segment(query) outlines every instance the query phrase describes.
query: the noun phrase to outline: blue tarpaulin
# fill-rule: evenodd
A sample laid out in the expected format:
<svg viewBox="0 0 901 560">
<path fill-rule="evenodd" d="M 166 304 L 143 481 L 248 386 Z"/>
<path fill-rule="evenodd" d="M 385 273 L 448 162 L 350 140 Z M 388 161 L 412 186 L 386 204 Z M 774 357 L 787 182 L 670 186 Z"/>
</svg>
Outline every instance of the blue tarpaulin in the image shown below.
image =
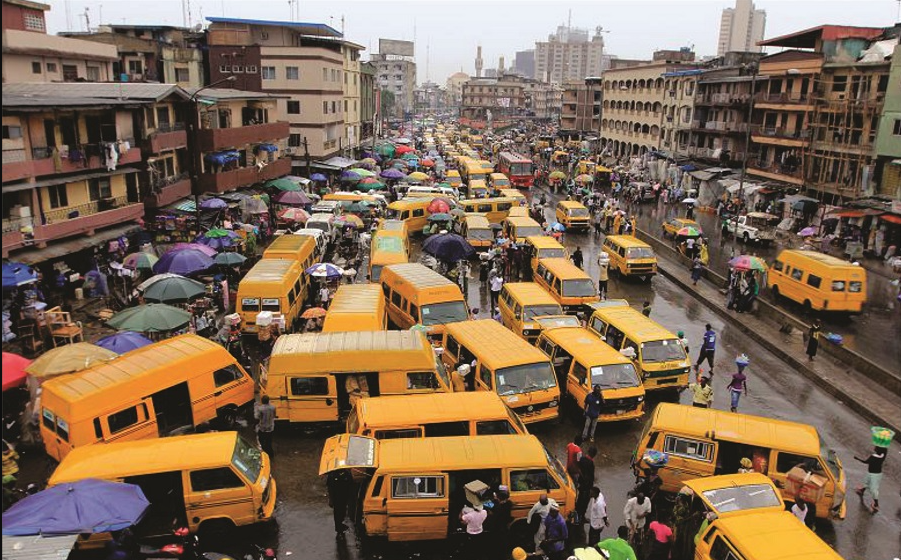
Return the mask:
<svg viewBox="0 0 901 560">
<path fill-rule="evenodd" d="M 256 151 L 259 152 L 263 151 L 264 152 L 274 152 L 278 151 L 278 146 L 273 144 L 265 143 L 257 146 Z"/>
<path fill-rule="evenodd" d="M 229 162 L 240 160 L 240 153 L 236 151 L 227 151 L 223 152 L 216 152 L 207 154 L 204 158 L 207 163 L 214 163 L 219 165 L 223 165 Z"/>
</svg>

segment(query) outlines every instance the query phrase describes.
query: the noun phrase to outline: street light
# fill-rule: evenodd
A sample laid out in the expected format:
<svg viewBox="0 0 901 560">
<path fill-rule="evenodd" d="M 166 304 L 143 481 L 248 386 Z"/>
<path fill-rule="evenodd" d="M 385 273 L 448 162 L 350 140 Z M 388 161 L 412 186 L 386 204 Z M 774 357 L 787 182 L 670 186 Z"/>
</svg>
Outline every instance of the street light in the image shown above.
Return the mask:
<svg viewBox="0 0 901 560">
<path fill-rule="evenodd" d="M 199 127 L 199 112 L 196 106 L 198 94 L 202 91 L 216 86 L 226 82 L 233 82 L 237 80 L 237 77 L 233 75 L 228 76 L 198 89 L 188 98 L 191 105 L 191 123 L 189 127 L 190 135 L 190 140 L 189 145 L 191 150 L 190 159 L 190 172 L 192 191 L 195 203 L 195 211 L 197 223 L 197 231 L 200 232 L 200 221 L 201 213 L 199 197 L 200 193 L 199 179 L 197 175 L 200 165 L 200 151 L 197 146 L 197 130 Z"/>
<path fill-rule="evenodd" d="M 757 76 L 759 68 L 758 63 L 750 63 L 743 66 L 745 69 L 750 70 L 751 74 L 750 96 L 746 120 L 746 126 L 744 156 L 742 162 L 742 167 L 739 184 L 739 202 L 743 201 L 743 193 L 748 163 L 748 158 L 751 141 L 751 125 Z M 737 238 L 738 211 L 735 215 L 735 231 L 734 236 Z"/>
</svg>

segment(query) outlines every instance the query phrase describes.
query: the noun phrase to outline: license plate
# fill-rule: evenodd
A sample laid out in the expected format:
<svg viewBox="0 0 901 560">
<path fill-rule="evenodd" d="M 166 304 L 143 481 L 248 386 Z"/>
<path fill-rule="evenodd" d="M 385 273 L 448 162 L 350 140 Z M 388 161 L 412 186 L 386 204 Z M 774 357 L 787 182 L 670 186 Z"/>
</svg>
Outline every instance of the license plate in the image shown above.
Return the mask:
<svg viewBox="0 0 901 560">
<path fill-rule="evenodd" d="M 625 414 L 626 411 L 624 410 L 617 410 L 616 413 L 617 416 Z"/>
</svg>

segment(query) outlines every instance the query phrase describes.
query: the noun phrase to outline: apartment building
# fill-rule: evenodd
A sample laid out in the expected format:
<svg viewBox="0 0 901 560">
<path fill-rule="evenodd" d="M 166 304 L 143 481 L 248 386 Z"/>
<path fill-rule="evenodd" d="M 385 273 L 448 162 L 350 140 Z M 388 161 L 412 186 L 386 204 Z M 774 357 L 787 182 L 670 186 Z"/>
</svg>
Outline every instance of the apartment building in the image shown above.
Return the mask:
<svg viewBox="0 0 901 560">
<path fill-rule="evenodd" d="M 116 47 L 72 38 L 50 35 L 46 31 L 45 12 L 51 10 L 49 5 L 27 0 L 2 0 L 2 83 L 51 82 L 64 82 L 87 81 L 95 82 L 112 81 L 115 75 L 113 65 L 118 59 Z"/>
<path fill-rule="evenodd" d="M 524 92 L 525 114 L 540 120 L 556 121 L 560 118 L 562 110 L 563 98 L 563 88 L 557 84 L 541 82 L 537 80 L 527 78 L 523 80 L 524 88 Z"/>
<path fill-rule="evenodd" d="M 505 75 L 500 78 L 478 78 L 470 80 L 463 85 L 461 115 L 463 122 L 476 123 L 472 126 L 477 128 L 483 126 L 489 121 L 507 121 L 522 113 L 525 107 L 524 79 L 514 75 Z"/>
<path fill-rule="evenodd" d="M 725 8 L 722 12 L 718 44 L 717 55 L 722 56 L 729 52 L 760 52 L 759 42 L 763 40 L 765 31 L 766 11 L 757 9 L 751 0 L 736 0 L 735 8 Z"/>
<path fill-rule="evenodd" d="M 377 74 L 377 83 L 380 88 L 390 92 L 394 95 L 395 103 L 392 114 L 383 117 L 403 118 L 404 114 L 413 112 L 414 102 L 414 90 L 416 86 L 416 63 L 409 57 L 377 53 L 371 53 L 369 61 L 376 66 Z"/>
<path fill-rule="evenodd" d="M 874 179 L 878 187 L 878 194 L 889 196 L 895 199 L 901 199 L 901 87 L 890 87 L 885 95 L 885 100 L 876 140 L 876 164 L 874 172 Z M 901 45 L 896 45 L 893 51 L 889 77 L 889 84 L 901 84 Z"/>
<path fill-rule="evenodd" d="M 448 106 L 459 109 L 462 104 L 462 97 L 463 85 L 470 80 L 470 76 L 463 72 L 456 72 L 447 78 L 445 85 Z"/>
<path fill-rule="evenodd" d="M 377 71 L 374 65 L 367 61 L 361 63 L 361 101 L 361 141 L 364 147 L 371 146 L 376 132 L 376 122 L 378 113 L 376 77 Z"/>
<path fill-rule="evenodd" d="M 342 144 L 342 154 L 352 158 L 359 149 L 363 138 L 362 123 L 362 79 L 360 53 L 365 47 L 344 40 L 341 45 L 343 61 L 343 92 L 344 136 Z"/>
<path fill-rule="evenodd" d="M 560 128 L 562 132 L 598 134 L 601 130 L 601 121 L 603 84 L 601 78 L 587 78 L 581 83 L 568 83 L 563 86 L 560 119 Z"/>
<path fill-rule="evenodd" d="M 589 30 L 563 25 L 557 27 L 556 32 L 549 35 L 547 41 L 539 41 L 535 42 L 534 61 L 534 78 L 541 81 L 562 84 L 566 82 L 578 82 L 589 76 L 599 76 L 606 68 L 607 60 L 604 55 L 603 28 L 596 27 L 593 35 L 589 36 Z"/>
<path fill-rule="evenodd" d="M 344 88 L 345 67 L 358 68 L 349 52 L 363 48 L 343 40 L 341 33 L 324 24 L 211 17 L 208 35 L 208 64 L 211 84 L 234 75 L 233 88 L 278 95 L 278 113 L 286 117 L 290 129 L 288 147 L 295 167 L 305 166 L 305 154 L 315 159 L 325 159 L 347 150 L 348 136 L 344 106 L 345 97 L 351 110 L 353 97 L 352 77 L 348 76 L 348 96 Z M 349 123 L 359 128 L 359 118 Z M 351 69 L 351 75 L 356 77 L 359 84 L 359 76 Z"/>
</svg>

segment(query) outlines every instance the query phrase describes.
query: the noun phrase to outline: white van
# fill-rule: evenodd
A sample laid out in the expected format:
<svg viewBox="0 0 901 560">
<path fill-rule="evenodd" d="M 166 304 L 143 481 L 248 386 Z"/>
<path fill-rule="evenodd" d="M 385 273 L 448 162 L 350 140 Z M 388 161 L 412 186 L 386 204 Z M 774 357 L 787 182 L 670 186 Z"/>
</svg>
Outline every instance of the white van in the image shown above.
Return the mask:
<svg viewBox="0 0 901 560">
<path fill-rule="evenodd" d="M 321 200 L 311 207 L 310 212 L 312 214 L 317 214 L 322 213 L 329 214 L 335 217 L 341 215 L 341 201 L 335 200 Z"/>
<path fill-rule="evenodd" d="M 310 217 L 305 225 L 305 229 L 316 229 L 322 231 L 327 237 L 326 241 L 329 243 L 333 243 L 336 241 L 338 233 L 337 228 L 334 227 L 334 221 L 335 215 L 328 213 L 313 213 Z"/>
<path fill-rule="evenodd" d="M 450 197 L 456 200 L 460 196 L 458 190 L 452 187 L 426 186 L 414 186 L 409 187 L 406 192 L 405 197 L 427 196 L 429 195 Z"/>
<path fill-rule="evenodd" d="M 313 238 L 316 243 L 316 250 L 317 262 L 322 262 L 326 252 L 329 240 L 323 230 L 314 228 L 307 227 L 307 228 L 300 229 L 294 232 L 295 235 L 305 235 Z"/>
</svg>

